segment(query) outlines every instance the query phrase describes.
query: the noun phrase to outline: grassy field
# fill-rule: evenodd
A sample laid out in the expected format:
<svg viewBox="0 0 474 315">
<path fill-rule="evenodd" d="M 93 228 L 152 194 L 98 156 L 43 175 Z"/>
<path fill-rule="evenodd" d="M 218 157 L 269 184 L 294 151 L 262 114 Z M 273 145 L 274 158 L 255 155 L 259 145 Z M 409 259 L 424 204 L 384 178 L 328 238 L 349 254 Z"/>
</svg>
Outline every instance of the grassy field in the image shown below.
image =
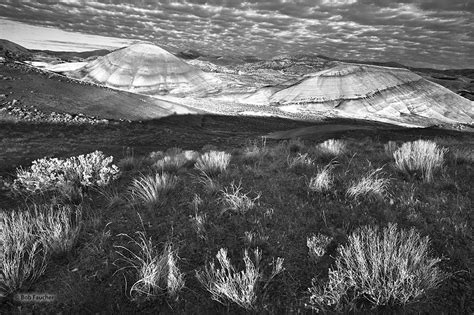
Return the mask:
<svg viewBox="0 0 474 315">
<path fill-rule="evenodd" d="M 305 139 L 268 140 L 260 135 L 309 125 L 274 119 L 205 117 L 183 125 L 174 117 L 163 121 L 123 126 L 68 127 L 35 125 L 34 129 L 18 124 L 5 125 L 2 158 L 3 186 L 0 197 L 2 201 L 2 290 L 5 296 L 0 307 L 7 312 L 130 313 L 240 313 L 337 312 L 384 313 L 469 314 L 473 312 L 473 275 L 472 194 L 474 144 L 470 135 L 448 134 L 437 131 L 368 131 L 307 135 Z M 69 157 L 96 151 L 105 152 L 103 158 L 70 159 L 68 163 L 49 160 L 45 177 L 32 176 L 31 161 L 46 156 Z M 21 303 L 15 300 L 16 293 L 54 293 L 56 300 L 50 303 Z M 107 155 L 114 155 L 113 163 L 104 159 Z M 419 139 L 430 141 L 406 144 Z M 14 171 L 21 165 L 24 171 Z"/>
</svg>

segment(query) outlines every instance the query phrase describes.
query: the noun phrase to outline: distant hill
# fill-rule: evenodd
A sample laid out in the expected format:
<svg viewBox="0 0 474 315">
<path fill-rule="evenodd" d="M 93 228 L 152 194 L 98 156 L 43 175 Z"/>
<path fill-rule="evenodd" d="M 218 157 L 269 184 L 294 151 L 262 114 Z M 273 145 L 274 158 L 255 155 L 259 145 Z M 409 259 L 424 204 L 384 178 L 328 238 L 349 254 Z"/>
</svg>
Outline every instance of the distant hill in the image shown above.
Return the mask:
<svg viewBox="0 0 474 315">
<path fill-rule="evenodd" d="M 217 90 L 217 81 L 212 74 L 206 73 L 188 64 L 167 51 L 151 43 L 138 43 L 115 51 L 90 62 L 80 69 L 66 73 L 67 75 L 77 79 L 131 92 L 152 95 L 203 93 Z"/>
<path fill-rule="evenodd" d="M 79 59 L 87 59 L 93 57 L 98 57 L 103 56 L 111 52 L 110 50 L 104 49 L 98 49 L 100 50 L 85 51 L 81 52 L 67 51 L 62 51 L 40 50 L 29 50 L 33 53 L 38 53 L 47 54 L 47 55 L 56 57 L 67 62 L 71 62 L 76 61 Z"/>
<path fill-rule="evenodd" d="M 473 124 L 474 113 L 471 101 L 464 98 L 441 86 L 430 81 L 407 69 L 360 64 L 346 63 L 340 63 L 329 69 L 306 75 L 299 81 L 287 87 L 264 88 L 247 99 L 249 103 L 254 102 L 276 106 L 285 111 L 308 115 L 318 112 L 334 111 L 346 115 L 354 115 L 358 117 L 372 117 L 375 121 L 379 117 L 409 124 L 415 120 L 424 119 L 429 122 L 458 123 Z"/>
<path fill-rule="evenodd" d="M 0 57 L 7 58 L 5 59 L 23 60 L 27 60 L 32 57 L 32 55 L 31 51 L 24 47 L 8 40 L 2 39 L 0 39 Z"/>
<path fill-rule="evenodd" d="M 179 57 L 179 58 L 187 60 L 191 60 L 196 59 L 204 55 L 201 54 L 201 53 L 195 50 L 189 49 L 182 51 L 175 54 L 175 56 Z"/>
<path fill-rule="evenodd" d="M 104 56 L 112 51 L 104 49 L 96 50 L 79 52 L 71 51 L 60 51 L 42 50 L 38 50 L 28 49 L 20 45 L 5 39 L 0 39 L 0 57 L 3 57 L 7 59 L 19 61 L 29 61 L 37 59 L 41 57 L 51 57 L 51 59 L 60 59 L 66 62 L 78 61 L 94 57 Z"/>
</svg>

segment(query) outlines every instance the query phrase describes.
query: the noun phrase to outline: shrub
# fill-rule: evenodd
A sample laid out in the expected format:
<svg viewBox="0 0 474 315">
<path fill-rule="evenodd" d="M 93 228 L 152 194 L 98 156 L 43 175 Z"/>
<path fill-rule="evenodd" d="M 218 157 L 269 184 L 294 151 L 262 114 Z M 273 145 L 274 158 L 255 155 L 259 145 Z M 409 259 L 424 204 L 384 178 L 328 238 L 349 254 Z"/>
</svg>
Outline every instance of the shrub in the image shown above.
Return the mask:
<svg viewBox="0 0 474 315">
<path fill-rule="evenodd" d="M 339 156 L 346 153 L 347 151 L 347 144 L 345 141 L 337 139 L 329 139 L 317 145 L 316 148 L 318 151 L 318 153 L 324 156 L 333 157 Z"/>
<path fill-rule="evenodd" d="M 354 199 L 358 199 L 361 197 L 368 197 L 383 198 L 387 191 L 389 181 L 390 180 L 382 177 L 381 168 L 369 172 L 357 182 L 353 183 L 347 190 L 346 195 L 350 198 Z"/>
<path fill-rule="evenodd" d="M 320 259 L 321 257 L 325 255 L 327 246 L 332 242 L 333 238 L 319 233 L 317 235 L 313 235 L 307 238 L 307 246 L 309 250 L 309 256 L 315 260 L 316 261 Z"/>
<path fill-rule="evenodd" d="M 404 143 L 400 148 L 395 151 L 393 155 L 395 160 L 395 164 L 396 168 L 405 173 L 411 175 L 417 175 L 423 178 L 424 181 L 431 182 L 435 171 L 443 166 L 444 161 L 444 157 L 448 149 L 439 148 L 435 142 L 424 140 L 416 140 L 418 141 Z"/>
<path fill-rule="evenodd" d="M 137 280 L 132 285 L 129 292 L 130 296 L 133 301 L 152 300 L 167 293 L 171 297 L 177 297 L 178 292 L 184 287 L 184 276 L 177 266 L 178 258 L 172 244 L 167 243 L 161 253 L 153 243 L 151 238 L 147 238 L 145 232 L 136 232 L 137 240 L 126 234 L 119 234 L 129 239 L 129 246 L 137 247 L 135 251 L 123 246 L 115 246 L 118 250 L 117 252 L 121 258 L 128 266 L 123 268 L 132 268 L 135 272 Z"/>
<path fill-rule="evenodd" d="M 175 188 L 177 184 L 178 178 L 177 176 L 166 173 L 158 173 L 153 176 L 147 175 L 141 175 L 140 177 L 133 179 L 132 183 L 129 188 L 130 194 L 133 199 L 145 205 L 151 206 L 163 201 L 163 199 L 169 192 Z"/>
<path fill-rule="evenodd" d="M 399 230 L 395 224 L 391 224 L 381 231 L 378 227 L 362 227 L 349 236 L 348 243 L 338 248 L 338 255 L 335 262 L 335 267 L 330 270 L 328 282 L 323 286 L 318 286 L 314 280 L 311 289 L 310 306 L 316 309 L 323 310 L 327 308 L 332 308 L 340 312 L 349 308 L 354 310 L 365 303 L 369 303 L 372 307 L 385 306 L 404 305 L 421 297 L 428 291 L 436 287 L 445 277 L 436 265 L 439 263 L 440 259 L 429 258 L 429 237 L 421 237 L 414 229 L 408 230 Z"/>
<path fill-rule="evenodd" d="M 29 211 L 13 211 L 9 213 L 1 212 L 0 216 L 0 293 L 6 295 L 12 294 L 26 285 L 30 285 L 42 275 L 43 275 L 46 268 L 46 263 L 47 253 L 41 241 L 36 234 L 36 221 Z"/>
<path fill-rule="evenodd" d="M 226 170 L 230 162 L 231 154 L 221 151 L 210 151 L 203 154 L 198 158 L 196 163 L 195 168 L 211 177 L 215 177 Z"/>
<path fill-rule="evenodd" d="M 315 176 L 311 177 L 308 186 L 309 189 L 314 192 L 323 192 L 327 191 L 331 188 L 334 179 L 332 174 L 332 170 L 334 166 L 334 164 L 333 163 L 329 163 L 323 168 L 318 170 L 318 172 Z"/>
<path fill-rule="evenodd" d="M 106 157 L 100 150 L 86 155 L 74 156 L 66 159 L 50 158 L 39 159 L 32 162 L 32 166 L 28 170 L 17 169 L 17 177 L 14 183 L 15 190 L 20 191 L 24 190 L 33 193 L 42 193 L 48 191 L 67 191 L 74 187 L 104 186 L 118 177 L 119 173 L 118 167 L 112 164 L 113 156 Z"/>
<path fill-rule="evenodd" d="M 257 299 L 257 295 L 259 287 L 259 282 L 264 281 L 264 275 L 260 267 L 261 258 L 262 252 L 257 248 L 254 252 L 255 263 L 250 258 L 247 250 L 245 250 L 243 259 L 245 266 L 244 270 L 237 272 L 227 256 L 227 249 L 221 248 L 216 256 L 221 268 L 216 267 L 214 262 L 209 263 L 202 272 L 196 272 L 197 278 L 211 294 L 213 299 L 223 304 L 227 299 L 248 310 L 254 309 Z M 272 273 L 266 280 L 264 287 L 278 274 L 284 270 L 282 257 L 272 262 Z"/>
<path fill-rule="evenodd" d="M 245 193 L 240 192 L 242 189 L 240 181 L 236 186 L 233 181 L 230 186 L 221 191 L 222 195 L 219 200 L 223 206 L 222 213 L 229 211 L 235 212 L 237 213 L 244 214 L 255 207 L 255 203 L 260 197 L 260 195 L 252 199 Z"/>
</svg>

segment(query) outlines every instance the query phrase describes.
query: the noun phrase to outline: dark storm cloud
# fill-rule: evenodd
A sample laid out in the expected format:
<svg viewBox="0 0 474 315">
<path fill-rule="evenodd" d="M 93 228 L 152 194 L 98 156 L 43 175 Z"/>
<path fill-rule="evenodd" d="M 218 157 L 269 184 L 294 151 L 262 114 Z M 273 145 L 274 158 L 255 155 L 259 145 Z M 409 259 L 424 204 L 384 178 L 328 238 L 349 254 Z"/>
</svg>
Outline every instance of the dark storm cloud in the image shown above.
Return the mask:
<svg viewBox="0 0 474 315">
<path fill-rule="evenodd" d="M 263 1 L 253 0 L 242 1 L 192 0 L 161 1 L 151 0 L 132 1 L 106 0 L 84 1 L 80 0 L 58 1 L 46 1 L 7 0 L 0 3 L 0 16 L 10 19 L 37 25 L 49 26 L 86 33 L 139 40 L 150 40 L 170 49 L 181 49 L 192 48 L 214 53 L 254 54 L 266 57 L 281 53 L 317 53 L 344 58 L 391 60 L 413 65 L 436 65 L 440 67 L 474 67 L 474 1 L 470 0 L 270 0 Z"/>
</svg>

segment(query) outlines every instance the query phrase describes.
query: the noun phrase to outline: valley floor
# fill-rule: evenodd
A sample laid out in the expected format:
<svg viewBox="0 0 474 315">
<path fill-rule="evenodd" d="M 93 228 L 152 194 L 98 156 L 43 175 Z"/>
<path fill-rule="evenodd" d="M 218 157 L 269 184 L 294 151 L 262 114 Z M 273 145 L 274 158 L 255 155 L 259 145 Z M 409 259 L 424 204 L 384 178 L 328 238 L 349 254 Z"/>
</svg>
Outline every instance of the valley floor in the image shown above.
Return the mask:
<svg viewBox="0 0 474 315">
<path fill-rule="evenodd" d="M 62 206 L 82 210 L 79 235 L 72 248 L 61 255 L 48 258 L 45 273 L 29 286 L 25 284 L 18 292 L 47 292 L 56 296 L 56 302 L 31 304 L 15 302 L 13 295 L 2 298 L 0 309 L 7 313 L 39 312 L 92 313 L 241 313 L 245 311 L 230 300 L 214 301 L 195 275 L 212 261 L 221 248 L 227 248 L 232 262 L 238 271 L 243 269 L 242 258 L 245 249 L 260 250 L 262 254 L 262 272 L 267 276 L 278 257 L 283 259 L 283 270 L 266 284 L 260 283 L 254 312 L 307 312 L 313 278 L 320 283 L 327 283 L 329 270 L 333 270 L 338 248 L 348 243 L 348 237 L 361 226 L 386 226 L 393 222 L 403 229 L 413 228 L 421 235 L 430 237 L 430 256 L 443 258 L 438 266 L 448 276 L 438 287 L 423 294 L 422 298 L 402 306 L 375 307 L 367 300 L 357 300 L 357 308 L 365 313 L 471 314 L 474 310 L 473 282 L 474 258 L 472 196 L 474 140 L 472 134 L 435 129 L 404 129 L 382 124 L 347 120 L 326 120 L 318 124 L 267 117 L 238 117 L 211 115 L 175 115 L 160 120 L 99 125 L 74 125 L 4 122 L 0 123 L 0 175 L 5 183 L 12 183 L 17 167 L 28 168 L 33 160 L 47 156 L 64 158 L 99 150 L 114 157 L 114 163 L 120 167 L 121 176 L 101 191 L 87 190 L 80 201 L 63 201 Z M 160 253 L 170 242 L 179 257 L 176 264 L 183 275 L 184 286 L 176 296 L 169 297 L 165 291 L 150 299 L 129 299 L 131 286 L 140 276 L 132 269 L 121 269 L 126 266 L 120 255 L 120 245 L 133 251 L 138 250 L 123 234 L 136 238 L 139 231 L 144 232 Z M 231 156 L 227 169 L 207 182 L 193 165 L 184 164 L 167 172 L 176 177 L 176 186 L 151 205 L 142 204 L 130 195 L 133 181 L 141 176 L 154 176 L 161 172 L 157 159 L 180 153 L 174 148 L 197 151 L 200 155 L 210 150 L 225 151 Z M 425 182 L 414 174 L 408 175 L 396 169 L 388 144 L 390 140 L 395 148 L 417 139 L 428 139 L 447 149 L 444 166 L 435 173 L 433 182 Z M 10 195 L 7 185 L 0 188 L 0 205 L 3 215 L 17 210 L 29 212 L 35 205 L 56 203 L 50 195 L 22 197 Z M 376 169 L 380 177 L 388 180 L 381 195 L 366 193 L 354 199 L 348 193 L 349 188 Z M 320 192 L 310 189 L 309 181 L 327 166 L 331 164 L 332 186 L 328 191 Z M 331 241 L 321 259 L 316 260 L 308 251 L 308 238 L 319 234 L 326 235 Z M 240 186 L 240 199 L 245 194 L 251 201 L 245 211 L 235 210 L 226 202 L 226 193 L 233 193 Z M 333 138 L 343 140 L 346 149 L 332 155 L 323 154 L 318 144 Z"/>
</svg>

